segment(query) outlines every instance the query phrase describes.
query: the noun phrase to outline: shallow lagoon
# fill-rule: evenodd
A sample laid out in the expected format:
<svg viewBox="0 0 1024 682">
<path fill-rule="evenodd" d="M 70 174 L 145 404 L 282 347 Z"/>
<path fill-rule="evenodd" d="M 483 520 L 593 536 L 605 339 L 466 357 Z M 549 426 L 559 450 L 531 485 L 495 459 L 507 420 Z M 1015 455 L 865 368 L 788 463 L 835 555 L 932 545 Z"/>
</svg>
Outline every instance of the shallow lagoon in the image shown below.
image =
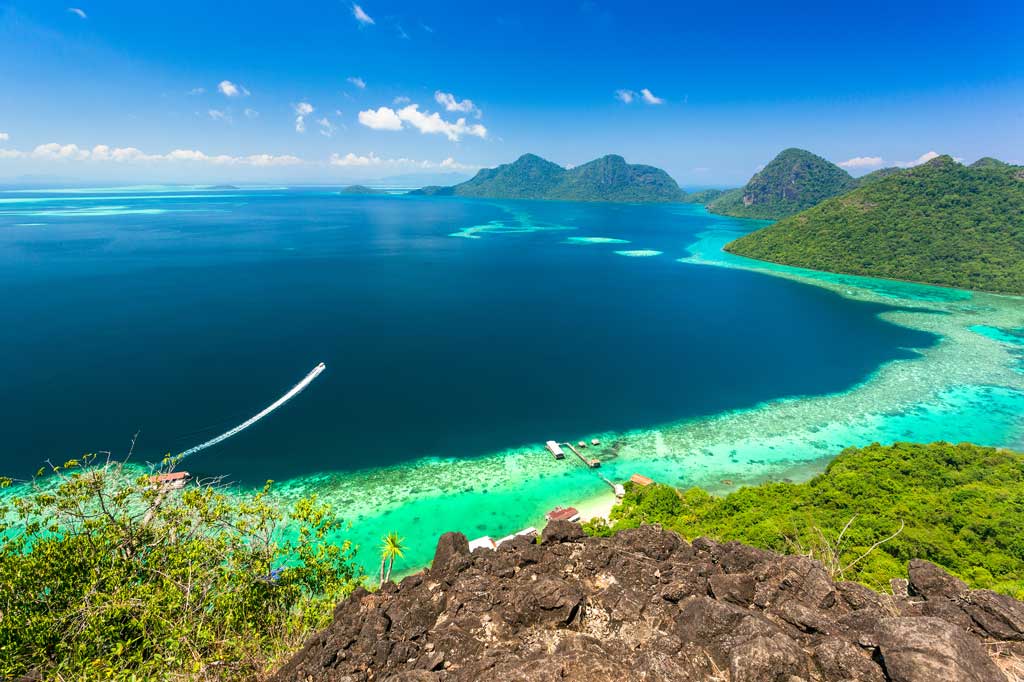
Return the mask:
<svg viewBox="0 0 1024 682">
<path fill-rule="evenodd" d="M 948 439 L 1020 447 L 1023 432 L 1024 384 L 1010 331 L 1024 325 L 1024 305 L 1016 299 L 796 270 L 735 258 L 719 251 L 724 242 L 761 224 L 707 215 L 700 207 L 469 201 L 449 198 L 347 197 L 318 192 L 242 191 L 174 197 L 118 193 L 111 209 L 97 208 L 97 200 L 13 203 L 0 211 L 0 283 L 16 293 L 3 307 L 13 334 L 0 340 L 5 373 L 14 380 L 2 401 L 8 450 L 0 464 L 19 475 L 46 455 L 60 460 L 84 448 L 118 450 L 140 426 L 143 458 L 183 449 L 239 422 L 276 398 L 321 359 L 329 369 L 305 394 L 245 433 L 188 461 L 187 468 L 201 474 L 228 474 L 245 484 L 275 477 L 280 496 L 315 492 L 338 505 L 370 565 L 379 535 L 391 528 L 410 538 L 409 566 L 428 560 L 437 534 L 450 529 L 499 536 L 539 522 L 549 507 L 607 493 L 607 485 L 575 461 L 554 462 L 538 445 L 545 439 L 602 438 L 603 474 L 619 480 L 637 471 L 676 485 L 702 485 L 721 492 L 744 482 L 813 475 L 843 446 L 879 441 Z"/>
</svg>

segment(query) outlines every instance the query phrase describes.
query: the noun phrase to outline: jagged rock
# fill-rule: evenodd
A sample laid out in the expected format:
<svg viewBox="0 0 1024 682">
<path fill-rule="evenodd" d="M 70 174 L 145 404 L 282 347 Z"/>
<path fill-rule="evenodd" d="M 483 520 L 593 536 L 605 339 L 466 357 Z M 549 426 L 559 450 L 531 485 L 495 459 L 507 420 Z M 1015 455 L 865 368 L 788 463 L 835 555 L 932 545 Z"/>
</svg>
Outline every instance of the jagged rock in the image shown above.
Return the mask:
<svg viewBox="0 0 1024 682">
<path fill-rule="evenodd" d="M 812 657 L 824 679 L 845 682 L 886 682 L 885 674 L 872 658 L 860 647 L 848 641 L 838 638 L 828 638 L 813 648 Z"/>
<path fill-rule="evenodd" d="M 454 557 L 461 556 L 466 556 L 470 553 L 468 540 L 464 534 L 456 532 L 447 532 L 440 536 L 435 551 L 434 557 L 431 565 L 433 569 L 443 569 Z"/>
<path fill-rule="evenodd" d="M 833 582 L 818 561 L 700 538 L 691 543 L 656 526 L 643 526 L 606 538 L 585 538 L 578 524 L 554 521 L 543 532 L 543 544 L 515 539 L 496 550 L 470 552 L 464 535 L 449 532 L 440 538 L 431 568 L 372 593 L 360 588 L 336 607 L 332 624 L 309 640 L 273 677 L 274 682 L 548 682 L 623 682 L 627 681 L 720 682 L 993 682 L 1005 679 L 985 652 L 985 645 L 1009 651 L 1024 650 L 1024 603 L 984 590 L 971 591 L 932 563 L 912 563 L 913 597 L 882 595 L 854 583 Z"/>
<path fill-rule="evenodd" d="M 580 524 L 573 522 L 562 520 L 555 520 L 548 523 L 542 533 L 542 544 L 548 544 L 570 542 L 583 538 L 585 534 Z"/>
<path fill-rule="evenodd" d="M 997 639 L 1019 641 L 1024 640 L 1024 604 L 1007 596 L 987 590 L 976 590 L 969 593 L 964 609 L 971 617 L 981 635 Z"/>
<path fill-rule="evenodd" d="M 756 585 L 754 577 L 748 574 L 722 574 L 710 576 L 709 585 L 712 596 L 719 600 L 725 601 L 742 606 L 746 606 L 753 603 Z"/>
<path fill-rule="evenodd" d="M 910 560 L 908 567 L 909 579 L 909 594 L 913 596 L 922 596 L 929 600 L 942 598 L 953 599 L 959 599 L 967 595 L 970 590 L 966 583 L 952 576 L 933 563 L 919 559 Z"/>
<path fill-rule="evenodd" d="M 757 636 L 742 642 L 732 648 L 729 660 L 730 678 L 732 682 L 792 682 L 809 679 L 807 658 L 802 649 L 791 639 L 780 634 L 771 637 Z"/>
<path fill-rule="evenodd" d="M 889 678 L 894 682 L 935 682 L 939 680 L 955 680 L 959 682 L 991 682 L 1006 681 L 1005 677 L 982 647 L 980 640 L 952 624 L 937 618 L 925 617 L 897 617 L 882 619 L 879 625 L 880 649 Z"/>
</svg>

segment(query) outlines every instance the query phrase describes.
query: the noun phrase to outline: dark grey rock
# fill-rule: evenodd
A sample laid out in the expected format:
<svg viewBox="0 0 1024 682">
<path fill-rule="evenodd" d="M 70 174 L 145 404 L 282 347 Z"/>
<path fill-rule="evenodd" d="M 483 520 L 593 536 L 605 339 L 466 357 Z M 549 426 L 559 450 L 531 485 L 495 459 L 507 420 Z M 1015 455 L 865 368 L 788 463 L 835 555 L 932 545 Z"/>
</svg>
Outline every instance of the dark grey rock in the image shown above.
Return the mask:
<svg viewBox="0 0 1024 682">
<path fill-rule="evenodd" d="M 461 556 L 468 556 L 470 553 L 468 540 L 464 534 L 456 532 L 449 532 L 441 535 L 436 546 L 434 557 L 431 565 L 432 569 L 437 570 L 444 569 L 453 558 Z"/>
<path fill-rule="evenodd" d="M 937 618 L 925 617 L 896 617 L 882 619 L 879 624 L 879 647 L 887 673 L 892 682 L 934 682 L 941 680 L 964 682 L 1005 682 L 1006 678 L 985 651 L 980 640 L 956 626 Z"/>
<path fill-rule="evenodd" d="M 986 652 L 986 646 L 1016 655 L 1024 651 L 1024 604 L 986 590 L 971 591 L 936 566 L 921 561 L 911 564 L 914 597 L 885 596 L 851 583 L 834 583 L 818 562 L 799 556 L 782 556 L 738 544 L 699 539 L 690 544 L 660 527 L 645 526 L 605 538 L 585 538 L 578 523 L 556 522 L 545 528 L 541 545 L 518 539 L 494 551 L 469 552 L 466 537 L 452 532 L 440 537 L 432 568 L 371 593 L 360 588 L 336 607 L 332 624 L 309 640 L 272 678 L 273 682 L 548 682 L 706 681 L 755 682 L 994 682 L 1005 679 Z"/>
</svg>

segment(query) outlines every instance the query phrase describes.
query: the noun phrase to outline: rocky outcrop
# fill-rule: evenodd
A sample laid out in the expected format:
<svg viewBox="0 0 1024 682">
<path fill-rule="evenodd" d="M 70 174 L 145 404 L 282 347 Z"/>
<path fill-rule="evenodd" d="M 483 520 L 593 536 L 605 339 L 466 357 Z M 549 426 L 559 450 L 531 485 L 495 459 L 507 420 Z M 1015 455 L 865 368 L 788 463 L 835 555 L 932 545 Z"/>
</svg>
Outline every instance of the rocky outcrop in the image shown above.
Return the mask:
<svg viewBox="0 0 1024 682">
<path fill-rule="evenodd" d="M 912 561 L 907 596 L 883 595 L 854 583 L 834 582 L 819 563 L 805 557 L 782 556 L 736 543 L 718 543 L 702 538 L 690 543 L 653 525 L 624 531 L 611 538 L 585 538 L 577 524 L 554 522 L 543 531 L 541 544 L 519 537 L 496 549 L 469 552 L 464 536 L 442 535 L 432 567 L 373 593 L 361 589 L 337 606 L 331 626 L 311 639 L 274 677 L 275 682 L 414 682 L 537 681 L 620 682 L 639 680 L 759 682 L 931 682 L 960 680 L 971 682 L 1010 680 L 990 656 L 990 648 L 1017 655 L 1024 650 L 1024 604 L 986 590 L 973 590 L 932 563 Z"/>
</svg>

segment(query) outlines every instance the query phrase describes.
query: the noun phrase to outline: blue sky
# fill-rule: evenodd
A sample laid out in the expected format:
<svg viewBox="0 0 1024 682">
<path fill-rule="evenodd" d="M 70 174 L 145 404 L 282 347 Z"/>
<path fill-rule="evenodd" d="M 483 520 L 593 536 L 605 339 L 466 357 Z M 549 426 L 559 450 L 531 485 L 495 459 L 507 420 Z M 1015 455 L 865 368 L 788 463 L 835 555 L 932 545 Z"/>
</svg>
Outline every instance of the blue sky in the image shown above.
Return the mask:
<svg viewBox="0 0 1024 682">
<path fill-rule="evenodd" d="M 414 174 L 465 173 L 531 152 L 569 166 L 610 152 L 664 168 L 685 186 L 737 185 L 785 146 L 808 148 L 860 174 L 886 164 L 911 163 L 932 151 L 971 160 L 984 155 L 1024 161 L 1024 3 L 1018 1 L 805 3 L 531 2 L 502 3 L 334 1 L 222 3 L 194 0 L 154 3 L 120 0 L 0 0 L 0 179 L 37 176 L 75 180 L 341 182 Z"/>
</svg>

